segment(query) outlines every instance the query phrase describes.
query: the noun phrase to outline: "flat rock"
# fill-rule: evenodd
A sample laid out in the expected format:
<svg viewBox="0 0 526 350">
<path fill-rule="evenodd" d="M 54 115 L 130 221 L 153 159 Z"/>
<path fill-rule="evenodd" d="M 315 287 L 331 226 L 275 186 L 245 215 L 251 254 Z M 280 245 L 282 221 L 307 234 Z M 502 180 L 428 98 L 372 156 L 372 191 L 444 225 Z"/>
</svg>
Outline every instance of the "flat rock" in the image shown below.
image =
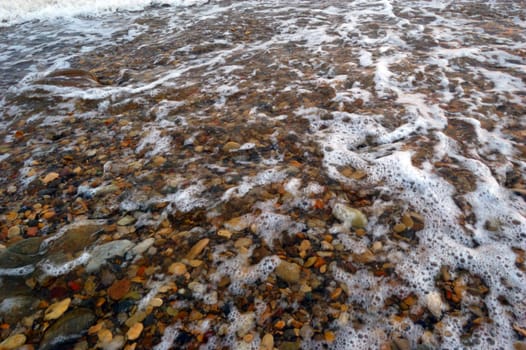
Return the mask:
<svg viewBox="0 0 526 350">
<path fill-rule="evenodd" d="M 96 240 L 96 234 L 104 228 L 102 226 L 98 221 L 87 220 L 72 224 L 64 228 L 64 233 L 50 243 L 49 248 L 49 254 L 67 252 L 73 254 L 84 249 Z"/>
<path fill-rule="evenodd" d="M 56 348 L 58 345 L 77 339 L 95 322 L 96 318 L 94 314 L 88 309 L 80 308 L 68 312 L 62 316 L 59 320 L 49 327 L 45 332 L 39 350 L 47 350 Z"/>
<path fill-rule="evenodd" d="M 301 271 L 301 267 L 295 263 L 292 263 L 282 260 L 278 266 L 275 271 L 276 275 L 281 279 L 291 284 L 299 282 L 300 278 Z"/>
<path fill-rule="evenodd" d="M 17 296 L 3 299 L 0 303 L 0 316 L 5 322 L 10 323 L 15 323 L 21 320 L 22 318 L 31 314 L 35 311 L 38 301 L 35 297 L 23 295 Z"/>
<path fill-rule="evenodd" d="M 19 241 L 12 245 L 8 247 L 9 251 L 16 254 L 28 255 L 32 255 L 36 254 L 40 251 L 40 247 L 43 239 L 40 237 L 34 237 Z"/>
<path fill-rule="evenodd" d="M 7 269 L 19 268 L 22 267 L 35 264 L 37 262 L 42 258 L 38 255 L 28 255 L 13 253 L 8 249 L 0 252 L 0 268 Z"/>
<path fill-rule="evenodd" d="M 116 256 L 124 256 L 128 250 L 132 249 L 134 245 L 131 241 L 127 240 L 118 240 L 103 244 L 94 248 L 91 253 L 92 256 L 88 263 L 86 267 L 86 272 L 91 273 L 97 271 L 106 261 L 106 260 Z"/>
</svg>

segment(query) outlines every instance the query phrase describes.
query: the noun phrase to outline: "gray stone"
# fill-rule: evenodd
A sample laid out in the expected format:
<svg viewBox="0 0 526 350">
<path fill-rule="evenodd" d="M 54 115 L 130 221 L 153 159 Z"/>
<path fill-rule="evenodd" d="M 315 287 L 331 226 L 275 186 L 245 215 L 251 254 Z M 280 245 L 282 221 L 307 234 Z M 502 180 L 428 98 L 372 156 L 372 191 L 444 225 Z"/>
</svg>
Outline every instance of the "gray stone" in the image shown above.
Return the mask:
<svg viewBox="0 0 526 350">
<path fill-rule="evenodd" d="M 36 309 L 37 305 L 39 301 L 37 298 L 27 295 L 21 295 L 3 299 L 0 303 L 0 316 L 5 322 L 10 323 L 16 323 L 25 317 L 33 313 Z"/>
<path fill-rule="evenodd" d="M 104 264 L 106 260 L 116 256 L 124 256 L 128 250 L 132 249 L 134 245 L 131 241 L 127 240 L 118 240 L 103 244 L 94 248 L 91 253 L 92 256 L 88 263 L 86 267 L 86 272 L 90 273 L 98 271 L 103 264 Z"/>
<path fill-rule="evenodd" d="M 66 313 L 56 322 L 48 328 L 44 334 L 40 347 L 40 350 L 54 349 L 59 345 L 78 338 L 95 322 L 96 318 L 94 314 L 89 309 L 79 308 Z"/>
</svg>

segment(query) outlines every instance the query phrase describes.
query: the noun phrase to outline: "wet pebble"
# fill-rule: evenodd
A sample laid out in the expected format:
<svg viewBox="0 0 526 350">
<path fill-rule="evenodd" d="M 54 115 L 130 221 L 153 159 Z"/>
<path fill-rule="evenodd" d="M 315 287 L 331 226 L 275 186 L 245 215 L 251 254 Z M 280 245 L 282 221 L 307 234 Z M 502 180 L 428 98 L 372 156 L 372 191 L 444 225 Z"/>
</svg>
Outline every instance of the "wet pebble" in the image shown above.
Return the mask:
<svg viewBox="0 0 526 350">
<path fill-rule="evenodd" d="M 175 263 L 174 263 L 168 268 L 168 272 L 176 276 L 180 276 L 184 275 L 187 271 L 187 270 L 186 266 L 183 263 L 177 262 Z"/>
<path fill-rule="evenodd" d="M 136 323 L 132 326 L 129 329 L 126 335 L 129 341 L 130 340 L 135 340 L 139 337 L 142 332 L 144 328 L 143 324 L 139 322 L 137 323 Z"/>
<path fill-rule="evenodd" d="M 345 228 L 350 229 L 351 227 L 356 228 L 364 228 L 367 224 L 367 219 L 365 215 L 359 210 L 351 207 L 345 204 L 338 203 L 334 205 L 332 213 L 338 220 L 340 220 Z"/>
<path fill-rule="evenodd" d="M 80 308 L 68 312 L 46 330 L 42 339 L 39 350 L 48 350 L 56 348 L 57 346 L 65 341 L 74 339 L 80 337 L 84 331 L 86 331 L 94 322 L 96 318 L 90 309 Z"/>
<path fill-rule="evenodd" d="M 21 231 L 20 227 L 17 225 L 15 226 L 10 227 L 7 234 L 8 238 L 12 238 L 16 237 L 20 235 Z"/>
<path fill-rule="evenodd" d="M 274 346 L 274 339 L 272 334 L 268 333 L 264 335 L 261 341 L 260 348 L 260 350 L 273 350 Z"/>
<path fill-rule="evenodd" d="M 45 320 L 53 320 L 58 318 L 64 314 L 64 313 L 68 308 L 71 302 L 71 298 L 67 298 L 59 302 L 53 304 L 48 307 L 45 312 L 44 317 Z"/>
<path fill-rule="evenodd" d="M 131 282 L 126 279 L 122 279 L 124 280 L 118 280 L 114 282 L 108 290 L 108 294 L 111 299 L 115 300 L 119 300 L 123 298 L 129 291 L 131 286 Z"/>
<path fill-rule="evenodd" d="M 135 223 L 136 219 L 133 216 L 127 215 L 117 221 L 117 225 L 122 226 L 128 226 L 134 223 Z"/>
<path fill-rule="evenodd" d="M 187 259 L 191 260 L 196 258 L 206 247 L 208 245 L 210 241 L 208 238 L 204 238 L 199 241 L 193 246 L 192 247 L 186 256 Z"/>
<path fill-rule="evenodd" d="M 0 349 L 3 350 L 13 350 L 18 349 L 25 344 L 26 340 L 26 336 L 22 334 L 18 334 L 11 336 L 6 339 L 0 343 Z"/>
<path fill-rule="evenodd" d="M 295 263 L 292 263 L 282 260 L 278 266 L 275 271 L 276 275 L 281 279 L 287 282 L 292 284 L 297 283 L 300 279 L 301 267 Z"/>
<path fill-rule="evenodd" d="M 103 244 L 94 248 L 91 253 L 92 256 L 86 267 L 86 271 L 90 273 L 94 272 L 99 270 L 102 265 L 106 262 L 106 260 L 116 256 L 124 256 L 134 245 L 131 241 L 127 240 L 118 240 Z"/>
</svg>

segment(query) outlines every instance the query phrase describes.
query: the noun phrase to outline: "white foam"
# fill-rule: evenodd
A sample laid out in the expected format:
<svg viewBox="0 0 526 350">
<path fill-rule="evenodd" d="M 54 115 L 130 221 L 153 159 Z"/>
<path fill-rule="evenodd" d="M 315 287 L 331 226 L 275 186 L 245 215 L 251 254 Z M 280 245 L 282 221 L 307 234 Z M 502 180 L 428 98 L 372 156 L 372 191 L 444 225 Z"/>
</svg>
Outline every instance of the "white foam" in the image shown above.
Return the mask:
<svg viewBox="0 0 526 350">
<path fill-rule="evenodd" d="M 155 345 L 154 350 L 168 350 L 172 349 L 172 345 L 173 345 L 179 333 L 180 326 L 179 324 L 175 324 L 165 328 L 161 341 L 159 344 Z"/>
<path fill-rule="evenodd" d="M 74 259 L 62 264 L 57 264 L 50 262 L 52 261 L 45 260 L 39 264 L 39 268 L 45 275 L 50 276 L 57 277 L 66 274 L 76 268 L 80 266 L 85 265 L 90 259 L 92 255 L 87 252 L 83 252 L 80 256 Z"/>
<path fill-rule="evenodd" d="M 16 1 L 4 1 L 0 2 L 0 24 L 12 24 L 30 20 L 41 19 L 50 19 L 60 17 L 71 17 L 81 15 L 95 15 L 122 10 L 135 11 L 141 10 L 148 6 L 156 4 L 169 4 L 173 6 L 184 6 L 201 5 L 209 2 L 205 0 L 164 0 L 160 1 L 144 0 L 45 0 L 18 0 Z"/>
</svg>

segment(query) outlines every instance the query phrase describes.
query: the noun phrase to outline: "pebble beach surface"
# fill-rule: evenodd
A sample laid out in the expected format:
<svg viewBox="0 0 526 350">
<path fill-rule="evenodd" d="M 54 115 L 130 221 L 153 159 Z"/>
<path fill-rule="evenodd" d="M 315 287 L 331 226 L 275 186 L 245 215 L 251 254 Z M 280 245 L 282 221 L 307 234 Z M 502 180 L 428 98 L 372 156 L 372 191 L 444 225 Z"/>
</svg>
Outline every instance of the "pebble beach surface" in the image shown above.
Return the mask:
<svg viewBox="0 0 526 350">
<path fill-rule="evenodd" d="M 91 9 L 86 2 L 79 14 L 48 10 L 26 14 L 4 4 L 0 34 L 0 349 L 260 349 L 264 350 L 325 349 L 526 349 L 526 4 L 521 1 L 203 1 L 173 1 L 128 7 L 116 1 Z"/>
</svg>

